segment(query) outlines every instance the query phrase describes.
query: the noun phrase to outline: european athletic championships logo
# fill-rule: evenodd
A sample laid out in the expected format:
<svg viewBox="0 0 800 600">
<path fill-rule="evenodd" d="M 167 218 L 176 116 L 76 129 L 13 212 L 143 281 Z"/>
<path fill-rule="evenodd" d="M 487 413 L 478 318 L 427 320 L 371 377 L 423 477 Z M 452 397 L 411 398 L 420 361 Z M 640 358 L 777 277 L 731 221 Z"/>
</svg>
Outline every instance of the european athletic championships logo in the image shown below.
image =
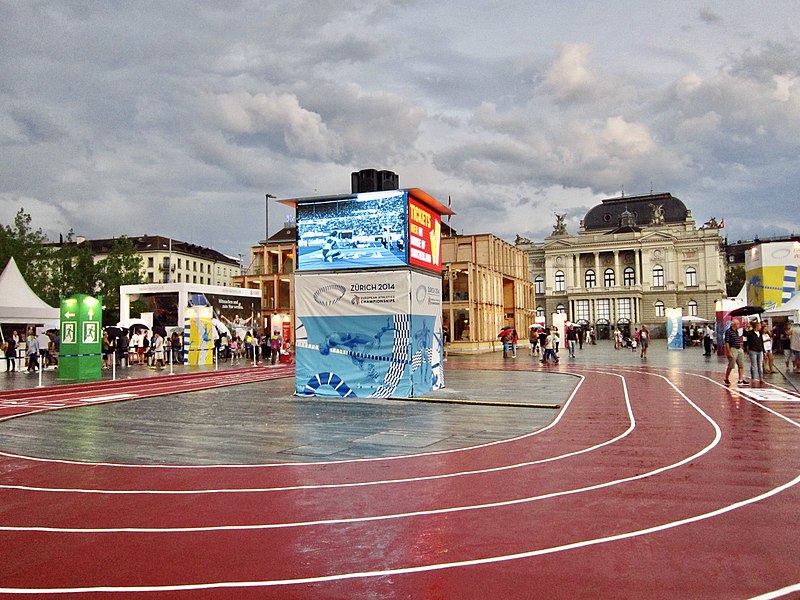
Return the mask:
<svg viewBox="0 0 800 600">
<path fill-rule="evenodd" d="M 341 300 L 346 292 L 346 288 L 344 286 L 337 284 L 330 284 L 316 290 L 313 294 L 313 299 L 319 304 L 323 306 L 330 306 Z"/>
</svg>

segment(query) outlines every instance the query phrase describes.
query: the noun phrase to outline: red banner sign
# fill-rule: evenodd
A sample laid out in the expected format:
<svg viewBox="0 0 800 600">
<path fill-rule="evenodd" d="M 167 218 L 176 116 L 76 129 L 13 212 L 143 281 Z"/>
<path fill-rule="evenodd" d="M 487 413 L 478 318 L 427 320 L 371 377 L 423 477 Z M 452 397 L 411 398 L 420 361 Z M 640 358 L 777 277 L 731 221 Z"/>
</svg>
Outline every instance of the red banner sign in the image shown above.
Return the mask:
<svg viewBox="0 0 800 600">
<path fill-rule="evenodd" d="M 440 245 L 441 231 L 441 220 L 439 215 L 421 203 L 409 198 L 408 232 L 409 250 L 408 255 L 410 264 L 441 273 L 441 249 Z"/>
</svg>

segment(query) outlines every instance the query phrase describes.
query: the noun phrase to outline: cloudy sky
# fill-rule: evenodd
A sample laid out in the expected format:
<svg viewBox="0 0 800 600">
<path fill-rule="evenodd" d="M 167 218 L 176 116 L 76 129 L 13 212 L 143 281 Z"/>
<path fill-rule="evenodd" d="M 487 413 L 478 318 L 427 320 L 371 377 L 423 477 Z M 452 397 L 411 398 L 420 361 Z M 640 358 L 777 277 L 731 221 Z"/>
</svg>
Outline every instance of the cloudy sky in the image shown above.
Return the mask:
<svg viewBox="0 0 800 600">
<path fill-rule="evenodd" d="M 54 239 L 70 230 L 87 237 L 158 234 L 215 248 L 234 257 L 264 238 L 265 193 L 285 198 L 350 192 L 350 172 L 367 167 L 397 171 L 401 187 L 420 187 L 457 211 L 450 224 L 464 233 L 491 232 L 512 242 L 517 234 L 537 240 L 551 233 L 556 213 L 566 213 L 570 233 L 589 208 L 608 197 L 668 191 L 685 201 L 699 225 L 710 218 L 724 219 L 729 240 L 800 233 L 800 19 L 796 0 L 694 2 L 688 1 L 608 0 L 594 3 L 529 0 L 466 1 L 392 0 L 188 1 L 0 0 L 0 221 L 7 224 L 21 207 Z M 270 232 L 278 230 L 289 209 L 271 204 Z"/>
</svg>

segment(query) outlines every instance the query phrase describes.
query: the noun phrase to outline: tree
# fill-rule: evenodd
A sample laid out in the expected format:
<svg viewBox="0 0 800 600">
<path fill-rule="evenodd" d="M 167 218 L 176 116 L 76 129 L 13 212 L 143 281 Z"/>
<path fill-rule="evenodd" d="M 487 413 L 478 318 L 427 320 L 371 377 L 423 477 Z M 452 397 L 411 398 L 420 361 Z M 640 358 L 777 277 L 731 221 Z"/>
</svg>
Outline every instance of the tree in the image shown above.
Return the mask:
<svg viewBox="0 0 800 600">
<path fill-rule="evenodd" d="M 141 284 L 145 282 L 142 259 L 136 252 L 133 242 L 128 238 L 124 236 L 114 240 L 112 247 L 107 257 L 97 263 L 97 294 L 103 296 L 104 312 L 104 323 L 112 325 L 118 322 L 120 309 L 119 302 L 119 292 L 120 286 Z"/>
<path fill-rule="evenodd" d="M 97 271 L 92 250 L 89 244 L 74 241 L 74 232 L 70 230 L 65 241 L 57 245 L 46 245 L 43 249 L 43 254 L 38 258 L 37 267 L 31 278 L 39 291 L 40 297 L 51 305 L 56 306 L 60 305 L 61 298 L 77 294 L 84 294 L 95 295 L 97 285 Z"/>
<path fill-rule="evenodd" d="M 746 274 L 744 266 L 739 264 L 729 264 L 726 269 L 726 293 L 728 297 L 736 297 L 745 283 Z"/>
<path fill-rule="evenodd" d="M 41 229 L 33 230 L 31 226 L 32 218 L 21 207 L 15 216 L 13 226 L 7 225 L 0 226 L 0 268 L 4 268 L 10 258 L 14 257 L 20 271 L 34 291 L 38 293 L 42 290 L 37 288 L 35 280 L 35 270 L 34 265 L 44 252 L 43 245 L 46 241 L 46 237 Z"/>
</svg>

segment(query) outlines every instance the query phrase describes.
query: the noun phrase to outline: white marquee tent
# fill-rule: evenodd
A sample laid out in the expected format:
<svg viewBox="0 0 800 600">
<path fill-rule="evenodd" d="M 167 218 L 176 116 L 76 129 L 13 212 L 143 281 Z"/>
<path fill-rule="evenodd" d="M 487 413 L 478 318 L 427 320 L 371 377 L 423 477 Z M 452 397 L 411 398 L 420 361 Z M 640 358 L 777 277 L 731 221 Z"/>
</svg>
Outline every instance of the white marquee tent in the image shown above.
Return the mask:
<svg viewBox="0 0 800 600">
<path fill-rule="evenodd" d="M 769 317 L 777 317 L 784 316 L 791 317 L 797 323 L 800 316 L 800 292 L 798 292 L 787 302 L 773 308 L 769 309 L 764 312 L 764 316 Z"/>
<path fill-rule="evenodd" d="M 11 257 L 0 277 L 0 323 L 34 325 L 42 325 L 47 322 L 58 322 L 60 318 L 60 308 L 51 307 L 34 293 L 23 277 L 13 257 Z"/>
</svg>

